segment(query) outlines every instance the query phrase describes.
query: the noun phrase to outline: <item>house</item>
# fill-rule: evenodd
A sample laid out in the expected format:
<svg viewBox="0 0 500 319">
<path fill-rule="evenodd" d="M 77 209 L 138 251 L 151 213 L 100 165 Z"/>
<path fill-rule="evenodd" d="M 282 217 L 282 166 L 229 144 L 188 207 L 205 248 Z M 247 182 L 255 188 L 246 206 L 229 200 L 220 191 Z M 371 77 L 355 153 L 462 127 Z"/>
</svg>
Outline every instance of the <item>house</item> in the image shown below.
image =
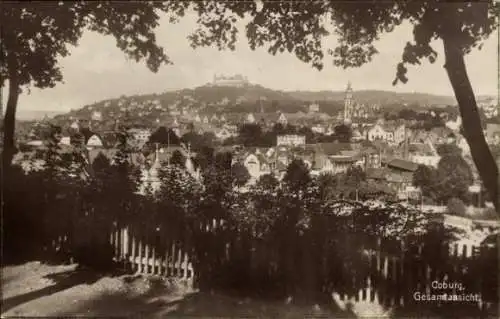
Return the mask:
<svg viewBox="0 0 500 319">
<path fill-rule="evenodd" d="M 222 141 L 227 139 L 233 136 L 234 136 L 227 128 L 223 128 L 215 131 L 215 135 L 218 140 Z"/>
<path fill-rule="evenodd" d="M 309 105 L 309 111 L 310 113 L 314 113 L 319 112 L 319 104 L 317 103 L 313 103 Z"/>
<path fill-rule="evenodd" d="M 368 147 L 363 149 L 360 153 L 363 157 L 363 163 L 365 170 L 367 170 L 373 168 L 380 168 L 381 166 L 381 155 L 379 151 L 372 147 Z"/>
<path fill-rule="evenodd" d="M 369 128 L 366 132 L 367 136 L 367 140 L 371 141 L 378 140 L 387 140 L 387 133 L 384 129 L 380 124 L 375 124 L 375 125 Z"/>
<path fill-rule="evenodd" d="M 327 128 L 325 134 L 328 135 L 333 135 L 335 133 L 334 126 L 330 124 Z M 353 134 L 354 136 L 354 131 Z"/>
<path fill-rule="evenodd" d="M 428 139 L 427 143 L 413 143 L 408 145 L 408 159 L 411 161 L 420 165 L 424 165 L 437 168 L 437 166 L 441 158 L 438 154 L 431 142 Z"/>
<path fill-rule="evenodd" d="M 387 169 L 387 175 L 386 179 L 390 186 L 397 192 L 401 194 L 405 194 L 407 187 L 412 185 L 414 172 L 418 169 L 418 164 L 410 161 L 397 158 L 393 158 L 386 161 L 385 166 Z"/>
<path fill-rule="evenodd" d="M 250 113 L 246 116 L 245 121 L 245 123 L 252 124 L 256 123 L 256 119 L 255 116 L 251 113 Z"/>
<path fill-rule="evenodd" d="M 250 153 L 245 156 L 243 160 L 243 164 L 248 171 L 248 172 L 251 177 L 251 181 L 254 182 L 258 180 L 262 175 L 269 174 L 271 173 L 271 169 L 268 162 L 265 157 L 265 156 L 261 154 Z"/>
<path fill-rule="evenodd" d="M 437 168 L 439 162 L 441 158 L 439 155 L 410 155 L 409 159 L 413 162 L 418 164 L 420 165 L 424 165 L 432 167 Z"/>
<path fill-rule="evenodd" d="M 355 141 L 360 141 L 364 139 L 364 138 L 362 134 L 359 129 L 353 129 L 352 134 L 352 140 Z M 333 131 L 331 134 L 328 135 L 330 135 L 334 133 Z"/>
<path fill-rule="evenodd" d="M 485 134 L 488 144 L 493 145 L 500 145 L 500 124 L 488 123 L 485 130 Z"/>
<path fill-rule="evenodd" d="M 288 124 L 288 120 L 284 113 L 281 113 L 278 118 L 277 123 L 282 124 L 280 125 L 286 126 Z"/>
<path fill-rule="evenodd" d="M 409 132 L 407 132 L 408 130 L 404 124 L 401 124 L 394 129 L 393 140 L 394 144 L 398 145 L 404 142 L 408 139 Z"/>
<path fill-rule="evenodd" d="M 277 146 L 283 146 L 281 145 L 288 146 L 302 146 L 306 144 L 306 136 L 304 135 L 300 135 L 291 134 L 287 135 L 278 135 L 277 138 Z"/>
<path fill-rule="evenodd" d="M 324 160 L 319 160 L 318 156 L 315 157 L 316 161 L 314 161 L 311 170 L 311 175 L 318 175 L 326 173 L 332 173 L 333 171 L 333 165 L 332 161 L 327 158 L 323 159 Z"/>
<path fill-rule="evenodd" d="M 195 118 L 194 116 L 194 121 L 198 123 L 202 121 L 201 117 L 199 116 L 201 115 L 196 114 Z"/>
<path fill-rule="evenodd" d="M 331 143 L 318 143 L 314 145 L 314 149 L 317 155 L 318 154 L 323 154 L 326 156 L 339 155 L 346 151 L 352 151 L 353 147 L 351 143 L 346 143 L 335 142 Z"/>
<path fill-rule="evenodd" d="M 89 149 L 96 148 L 100 148 L 104 147 L 104 145 L 102 140 L 97 134 L 93 134 L 95 135 L 90 136 L 86 143 L 87 148 Z"/>
<path fill-rule="evenodd" d="M 453 131 L 458 132 L 460 128 L 462 123 L 461 118 L 458 114 L 454 120 L 449 119 L 449 120 L 445 122 L 445 126 L 452 130 Z"/>
<path fill-rule="evenodd" d="M 311 129 L 314 133 L 323 134 L 327 131 L 326 130 L 324 126 L 319 124 L 317 124 L 312 127 L 311 128 Z"/>
<path fill-rule="evenodd" d="M 468 143 L 464 137 L 463 136 L 459 136 L 455 139 L 454 143 L 461 149 L 463 155 L 467 156 L 471 154 L 470 147 Z"/>
<path fill-rule="evenodd" d="M 75 122 L 74 120 L 70 126 L 71 129 L 78 131 L 80 129 L 80 125 L 78 121 L 79 120 L 75 120 Z"/>
<path fill-rule="evenodd" d="M 59 142 L 60 145 L 71 145 L 71 138 L 68 136 L 65 136 L 61 137 L 61 138 Z"/>
<path fill-rule="evenodd" d="M 93 111 L 91 117 L 92 120 L 97 121 L 102 121 L 103 117 L 102 116 L 102 112 L 98 111 Z"/>
<path fill-rule="evenodd" d="M 149 129 L 130 129 L 126 132 L 136 141 L 142 143 L 146 143 L 149 139 L 152 133 L 151 132 Z"/>
</svg>

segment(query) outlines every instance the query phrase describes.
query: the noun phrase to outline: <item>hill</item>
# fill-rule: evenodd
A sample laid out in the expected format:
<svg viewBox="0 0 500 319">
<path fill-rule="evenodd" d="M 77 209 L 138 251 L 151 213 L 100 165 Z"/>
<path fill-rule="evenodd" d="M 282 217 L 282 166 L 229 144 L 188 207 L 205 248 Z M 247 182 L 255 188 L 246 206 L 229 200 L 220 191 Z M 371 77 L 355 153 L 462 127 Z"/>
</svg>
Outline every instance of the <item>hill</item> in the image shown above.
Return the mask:
<svg viewBox="0 0 500 319">
<path fill-rule="evenodd" d="M 67 120 L 73 118 L 89 119 L 96 110 L 108 122 L 125 117 L 139 123 L 153 123 L 158 120 L 162 121 L 171 114 L 178 114 L 182 111 L 193 112 L 223 113 L 227 112 L 236 113 L 257 112 L 262 106 L 268 113 L 277 111 L 293 113 L 299 111 L 305 111 L 310 103 L 315 101 L 320 104 L 320 111 L 336 115 L 343 107 L 344 91 L 281 91 L 269 89 L 259 85 L 247 84 L 239 87 L 223 86 L 215 86 L 208 84 L 207 85 L 190 89 L 185 89 L 154 94 L 130 96 L 122 96 L 118 98 L 97 102 L 55 117 L 59 120 Z M 353 92 L 354 100 L 368 105 L 379 104 L 383 111 L 403 108 L 407 105 L 413 107 L 423 108 L 434 106 L 456 105 L 455 99 L 451 97 L 420 93 L 400 93 L 388 91 L 362 90 Z"/>
<path fill-rule="evenodd" d="M 454 97 L 442 96 L 423 93 L 400 93 L 388 91 L 369 90 L 354 91 L 354 98 L 361 103 L 386 105 L 387 104 L 417 104 L 421 106 L 446 105 L 456 105 L 456 101 Z M 345 92 L 341 91 L 321 91 L 317 92 L 303 91 L 286 92 L 296 99 L 307 101 L 315 100 L 322 101 L 338 101 L 344 99 Z"/>
</svg>

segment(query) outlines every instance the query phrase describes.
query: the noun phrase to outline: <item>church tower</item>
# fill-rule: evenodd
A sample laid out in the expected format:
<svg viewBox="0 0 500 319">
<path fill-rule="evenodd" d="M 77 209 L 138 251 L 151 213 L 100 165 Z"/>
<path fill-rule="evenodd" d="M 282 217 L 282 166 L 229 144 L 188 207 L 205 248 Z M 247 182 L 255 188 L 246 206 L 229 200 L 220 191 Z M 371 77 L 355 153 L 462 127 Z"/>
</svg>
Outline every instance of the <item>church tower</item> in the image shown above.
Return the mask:
<svg viewBox="0 0 500 319">
<path fill-rule="evenodd" d="M 353 107 L 353 91 L 351 86 L 351 82 L 348 82 L 347 88 L 345 93 L 344 106 L 344 121 L 351 121 L 352 117 Z"/>
</svg>

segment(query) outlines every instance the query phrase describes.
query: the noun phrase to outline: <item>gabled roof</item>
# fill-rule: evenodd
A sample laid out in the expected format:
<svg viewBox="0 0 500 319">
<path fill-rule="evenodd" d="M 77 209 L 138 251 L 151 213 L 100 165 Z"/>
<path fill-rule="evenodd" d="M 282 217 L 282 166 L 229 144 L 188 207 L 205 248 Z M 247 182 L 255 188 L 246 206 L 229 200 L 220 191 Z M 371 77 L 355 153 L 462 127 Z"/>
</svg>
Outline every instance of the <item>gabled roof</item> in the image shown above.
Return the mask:
<svg viewBox="0 0 500 319">
<path fill-rule="evenodd" d="M 366 171 L 366 176 L 368 179 L 385 180 L 388 173 L 387 169 L 383 168 L 368 168 Z"/>
<path fill-rule="evenodd" d="M 337 155 L 341 153 L 341 151 L 352 150 L 352 145 L 349 143 L 344 143 L 334 142 L 332 143 L 319 143 L 317 144 L 318 150 L 317 148 L 318 151 L 330 156 L 331 155 Z"/>
<path fill-rule="evenodd" d="M 416 171 L 418 167 L 418 164 L 413 162 L 397 158 L 395 158 L 388 162 L 388 167 L 399 169 L 412 172 Z"/>
<path fill-rule="evenodd" d="M 329 158 L 332 162 L 339 163 L 351 163 L 355 162 L 359 160 L 359 157 L 357 156 L 330 156 Z"/>
</svg>

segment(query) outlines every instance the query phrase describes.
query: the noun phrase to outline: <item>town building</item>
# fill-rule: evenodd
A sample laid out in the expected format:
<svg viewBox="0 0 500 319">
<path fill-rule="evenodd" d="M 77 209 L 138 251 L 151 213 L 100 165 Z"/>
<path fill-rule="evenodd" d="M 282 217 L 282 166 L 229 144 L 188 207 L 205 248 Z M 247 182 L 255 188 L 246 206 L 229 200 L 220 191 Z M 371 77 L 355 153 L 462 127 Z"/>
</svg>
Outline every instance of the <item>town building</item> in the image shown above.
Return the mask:
<svg viewBox="0 0 500 319">
<path fill-rule="evenodd" d="M 353 92 L 350 81 L 348 83 L 347 88 L 345 93 L 344 104 L 344 115 L 343 117 L 344 121 L 350 122 L 352 121 L 353 111 L 353 106 L 354 108 L 353 101 Z"/>
<path fill-rule="evenodd" d="M 309 106 L 309 112 L 311 113 L 315 113 L 319 112 L 319 104 L 317 103 L 311 103 Z"/>
<path fill-rule="evenodd" d="M 278 135 L 277 137 L 277 141 L 276 145 L 279 146 L 304 146 L 306 143 L 306 136 L 304 135 L 286 134 L 288 135 Z"/>
<path fill-rule="evenodd" d="M 250 84 L 247 78 L 247 77 L 237 74 L 238 75 L 230 76 L 218 75 L 214 75 L 213 80 L 211 84 L 212 86 L 227 87 L 243 87 Z"/>
</svg>

